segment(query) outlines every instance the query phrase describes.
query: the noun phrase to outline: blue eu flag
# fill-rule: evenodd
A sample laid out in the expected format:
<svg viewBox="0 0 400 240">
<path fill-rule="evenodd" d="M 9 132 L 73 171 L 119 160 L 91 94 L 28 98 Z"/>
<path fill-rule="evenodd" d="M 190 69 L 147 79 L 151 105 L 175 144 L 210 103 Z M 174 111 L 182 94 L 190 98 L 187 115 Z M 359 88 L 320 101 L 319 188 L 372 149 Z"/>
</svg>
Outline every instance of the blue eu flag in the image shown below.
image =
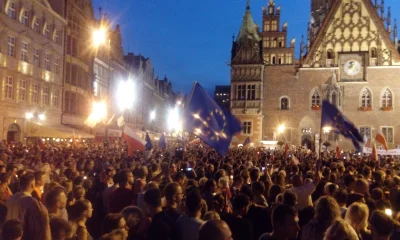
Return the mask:
<svg viewBox="0 0 400 240">
<path fill-rule="evenodd" d="M 240 121 L 229 112 L 224 112 L 207 92 L 203 89 L 199 83 L 195 82 L 192 92 L 192 94 L 187 107 L 184 113 L 184 126 L 186 130 L 192 132 L 211 147 L 212 147 L 222 155 L 225 155 L 228 149 L 234 134 L 241 131 L 241 126 Z"/>
<path fill-rule="evenodd" d="M 330 126 L 335 131 L 341 134 L 345 137 L 351 139 L 355 148 L 359 151 L 361 151 L 361 143 L 363 142 L 363 138 L 360 134 L 358 130 L 351 121 L 346 118 L 337 108 L 337 107 L 332 104 L 328 101 L 324 99 L 322 106 L 321 126 L 323 127 Z"/>
<path fill-rule="evenodd" d="M 146 142 L 146 146 L 145 144 L 146 150 L 151 150 L 153 147 L 151 140 L 149 136 L 148 132 L 146 132 L 145 140 Z"/>
</svg>

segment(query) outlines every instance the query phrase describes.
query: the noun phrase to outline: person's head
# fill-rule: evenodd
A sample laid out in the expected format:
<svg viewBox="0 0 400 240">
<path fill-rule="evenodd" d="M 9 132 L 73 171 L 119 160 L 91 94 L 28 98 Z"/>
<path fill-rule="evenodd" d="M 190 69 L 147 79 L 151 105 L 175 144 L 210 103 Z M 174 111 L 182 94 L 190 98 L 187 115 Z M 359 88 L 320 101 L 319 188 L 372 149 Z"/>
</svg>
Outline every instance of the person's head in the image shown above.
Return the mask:
<svg viewBox="0 0 400 240">
<path fill-rule="evenodd" d="M 325 233 L 323 240 L 359 240 L 358 236 L 354 230 L 349 224 L 344 221 L 340 219 L 338 220 L 337 220 L 329 227 Z"/>
<path fill-rule="evenodd" d="M 119 175 L 118 179 L 119 181 L 118 183 L 120 188 L 124 188 L 128 186 L 133 184 L 133 180 L 134 180 L 132 172 L 129 171 L 125 169 L 123 170 L 122 170 L 118 173 Z"/>
<path fill-rule="evenodd" d="M 4 174 L 3 172 L 0 176 L 0 183 L 5 185 L 9 185 L 11 181 L 11 174 L 6 172 Z"/>
<path fill-rule="evenodd" d="M 174 182 L 175 182 L 179 183 L 181 187 L 184 187 L 187 181 L 187 177 L 185 173 L 186 172 L 180 171 L 182 172 L 177 172 L 174 176 Z"/>
<path fill-rule="evenodd" d="M 331 183 L 329 183 L 325 185 L 324 190 L 325 195 L 329 196 L 333 196 L 334 192 L 339 189 L 339 186 L 337 184 Z"/>
<path fill-rule="evenodd" d="M 257 196 L 262 195 L 265 191 L 265 184 L 263 182 L 259 181 L 258 182 L 254 182 L 252 185 L 252 188 L 253 194 Z"/>
<path fill-rule="evenodd" d="M 217 185 L 215 181 L 212 179 L 208 179 L 205 184 L 204 187 L 204 191 L 208 193 L 215 193 L 217 189 Z"/>
<path fill-rule="evenodd" d="M 37 171 L 34 173 L 35 181 L 35 185 L 39 187 L 43 187 L 45 185 L 46 179 L 46 173 L 43 171 Z"/>
<path fill-rule="evenodd" d="M 372 172 L 370 167 L 366 166 L 362 169 L 362 173 L 364 177 L 364 178 L 368 179 L 372 177 Z"/>
<path fill-rule="evenodd" d="M 71 210 L 69 213 L 69 217 L 71 221 L 85 221 L 91 217 L 93 212 L 93 208 L 91 202 L 87 200 L 78 200 L 71 206 Z"/>
<path fill-rule="evenodd" d="M 183 193 L 181 185 L 175 182 L 174 182 L 167 184 L 164 190 L 164 193 L 167 204 L 171 205 L 175 205 L 179 206 L 183 198 Z"/>
<path fill-rule="evenodd" d="M 113 214 L 109 214 L 104 218 L 102 226 L 102 234 L 105 234 L 110 233 L 115 230 L 129 230 L 129 229 L 125 220 L 122 214 L 118 213 L 111 213 Z"/>
<path fill-rule="evenodd" d="M 35 178 L 33 174 L 28 173 L 23 175 L 20 178 L 20 187 L 21 191 L 28 192 L 32 192 L 34 188 L 35 184 Z"/>
<path fill-rule="evenodd" d="M 68 180 L 65 180 L 61 182 L 61 185 L 64 187 L 66 194 L 70 194 L 68 193 L 72 192 L 73 188 L 73 184 L 72 181 Z"/>
<path fill-rule="evenodd" d="M 147 190 L 146 189 L 144 196 L 144 201 L 146 205 L 147 212 L 149 213 L 154 212 L 154 211 L 156 208 L 160 208 L 162 206 L 161 201 L 161 191 L 157 188 L 151 188 Z"/>
<path fill-rule="evenodd" d="M 315 206 L 316 210 L 315 218 L 317 221 L 324 222 L 329 225 L 335 221 L 336 220 L 341 218 L 341 214 L 339 205 L 338 204 L 334 198 L 327 196 L 325 196 L 320 198 L 317 202 L 316 207 Z"/>
<path fill-rule="evenodd" d="M 354 189 L 353 189 L 355 193 L 357 193 L 361 194 L 365 196 L 369 196 L 369 186 L 368 181 L 367 181 L 364 179 L 357 179 L 355 182 Z"/>
<path fill-rule="evenodd" d="M 342 207 L 346 205 L 347 201 L 347 193 L 345 189 L 340 189 L 336 191 L 335 190 L 334 197 L 340 207 Z"/>
<path fill-rule="evenodd" d="M 48 211 L 53 211 L 57 209 L 63 209 L 66 207 L 67 201 L 67 197 L 63 188 L 61 187 L 57 187 L 57 188 L 50 190 L 45 196 L 45 200 L 44 198 L 45 204 L 45 206 L 50 210 Z"/>
<path fill-rule="evenodd" d="M 343 176 L 343 182 L 347 189 L 348 190 L 353 190 L 355 184 L 355 180 L 356 181 L 354 176 L 349 174 Z"/>
<path fill-rule="evenodd" d="M 82 186 L 76 186 L 73 190 L 72 195 L 75 200 L 84 200 L 85 198 L 86 191 L 84 187 Z"/>
<path fill-rule="evenodd" d="M 202 209 L 202 198 L 200 192 L 197 190 L 192 190 L 191 193 L 190 191 L 186 197 L 186 207 L 189 214 L 190 215 L 200 214 L 200 213 Z"/>
<path fill-rule="evenodd" d="M 135 229 L 139 226 L 142 221 L 144 217 L 143 211 L 139 208 L 134 206 L 128 206 L 130 207 L 125 207 L 121 212 L 121 213 L 123 216 L 129 229 Z"/>
<path fill-rule="evenodd" d="M 276 206 L 272 213 L 272 221 L 273 231 L 278 234 L 281 235 L 286 236 L 286 238 L 292 239 L 296 238 L 300 229 L 298 224 L 299 220 L 297 211 L 291 206 L 283 204 L 279 204 L 281 205 Z"/>
<path fill-rule="evenodd" d="M 371 192 L 371 198 L 375 201 L 383 200 L 384 198 L 384 193 L 382 189 L 383 188 L 378 187 L 376 188 L 374 188 Z"/>
<path fill-rule="evenodd" d="M 250 176 L 251 182 L 256 182 L 258 181 L 260 177 L 260 173 L 258 169 L 257 168 L 253 168 L 250 172 Z"/>
<path fill-rule="evenodd" d="M 229 227 L 224 221 L 220 220 L 209 220 L 202 225 L 199 230 L 198 236 L 198 240 L 231 240 L 232 238 L 232 233 Z"/>
<path fill-rule="evenodd" d="M 268 203 L 270 204 L 275 203 L 276 199 L 278 195 L 284 192 L 284 189 L 279 185 L 276 184 L 272 186 L 269 191 L 268 198 Z"/>
<path fill-rule="evenodd" d="M 71 224 L 67 221 L 61 218 L 55 217 L 50 219 L 50 226 L 52 239 L 59 240 L 63 240 L 68 239 L 69 234 L 70 236 L 71 228 Z"/>
<path fill-rule="evenodd" d="M 214 211 L 209 211 L 205 213 L 202 219 L 203 221 L 214 220 L 220 220 L 220 216 L 218 212 Z"/>
<path fill-rule="evenodd" d="M 18 240 L 22 239 L 23 233 L 23 223 L 18 220 L 14 219 L 10 219 L 5 222 L 2 228 L 2 233 L 1 231 L 2 237 L 2 239 L 13 240 Z"/>
<path fill-rule="evenodd" d="M 232 206 L 233 210 L 233 211 L 242 216 L 245 216 L 247 213 L 249 208 L 250 202 L 250 198 L 246 195 L 241 193 L 237 195 L 233 198 Z"/>
<path fill-rule="evenodd" d="M 283 194 L 283 204 L 285 204 L 293 207 L 297 204 L 298 198 L 296 194 L 288 190 L 286 190 Z"/>
<path fill-rule="evenodd" d="M 371 215 L 369 221 L 369 223 L 373 239 L 384 239 L 389 237 L 392 232 L 394 228 L 394 223 L 390 216 L 386 215 L 384 212 L 380 211 L 373 211 Z"/>
<path fill-rule="evenodd" d="M 346 212 L 345 221 L 352 226 L 357 233 L 360 233 L 361 231 L 366 229 L 368 225 L 368 222 L 369 210 L 367 205 L 363 203 L 356 202 L 352 204 L 351 204 Z"/>
<path fill-rule="evenodd" d="M 303 180 L 302 176 L 297 174 L 296 176 L 295 174 L 292 178 L 292 183 L 294 187 L 299 187 L 303 184 Z"/>
</svg>

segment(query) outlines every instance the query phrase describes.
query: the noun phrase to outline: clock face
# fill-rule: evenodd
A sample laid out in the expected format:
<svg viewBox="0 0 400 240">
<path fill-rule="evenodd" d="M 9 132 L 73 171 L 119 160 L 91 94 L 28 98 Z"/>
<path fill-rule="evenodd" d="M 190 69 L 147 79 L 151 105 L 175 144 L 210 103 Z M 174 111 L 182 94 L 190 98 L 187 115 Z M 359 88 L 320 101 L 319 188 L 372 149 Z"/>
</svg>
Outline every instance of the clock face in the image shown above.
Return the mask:
<svg viewBox="0 0 400 240">
<path fill-rule="evenodd" d="M 344 65 L 344 70 L 348 76 L 353 76 L 358 75 L 361 70 L 361 63 L 359 61 L 355 60 L 348 60 Z"/>
<path fill-rule="evenodd" d="M 366 81 L 364 74 L 366 53 L 365 53 L 359 52 L 361 53 L 341 53 L 339 56 L 340 81 L 343 82 L 359 82 Z"/>
</svg>

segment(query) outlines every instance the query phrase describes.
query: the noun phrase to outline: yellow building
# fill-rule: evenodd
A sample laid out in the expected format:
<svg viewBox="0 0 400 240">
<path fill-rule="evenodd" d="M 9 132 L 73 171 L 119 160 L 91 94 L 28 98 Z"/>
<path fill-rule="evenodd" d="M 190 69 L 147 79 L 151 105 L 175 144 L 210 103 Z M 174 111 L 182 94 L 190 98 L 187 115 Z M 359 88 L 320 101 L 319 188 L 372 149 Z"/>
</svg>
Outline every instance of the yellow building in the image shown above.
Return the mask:
<svg viewBox="0 0 400 240">
<path fill-rule="evenodd" d="M 12 141 L 20 141 L 27 137 L 40 136 L 40 127 L 32 122 L 40 122 L 44 125 L 59 126 L 62 109 L 62 92 L 63 70 L 64 32 L 67 22 L 62 16 L 54 11 L 47 0 L 0 0 L 0 78 L 1 82 L 0 89 L 0 139 L 6 139 Z"/>
</svg>

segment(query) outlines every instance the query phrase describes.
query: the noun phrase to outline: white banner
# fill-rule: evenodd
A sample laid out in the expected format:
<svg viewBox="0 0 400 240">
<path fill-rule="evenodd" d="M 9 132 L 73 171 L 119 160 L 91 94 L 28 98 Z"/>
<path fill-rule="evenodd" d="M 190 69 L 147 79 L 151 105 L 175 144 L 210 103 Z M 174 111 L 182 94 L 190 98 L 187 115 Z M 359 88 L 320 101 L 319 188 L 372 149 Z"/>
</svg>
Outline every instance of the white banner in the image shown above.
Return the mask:
<svg viewBox="0 0 400 240">
<path fill-rule="evenodd" d="M 390 149 L 386 151 L 387 150 L 381 149 L 377 149 L 377 154 L 380 155 L 400 155 L 400 149 Z M 370 154 L 372 153 L 372 148 L 368 148 L 364 147 L 363 149 L 363 153 Z"/>
</svg>

